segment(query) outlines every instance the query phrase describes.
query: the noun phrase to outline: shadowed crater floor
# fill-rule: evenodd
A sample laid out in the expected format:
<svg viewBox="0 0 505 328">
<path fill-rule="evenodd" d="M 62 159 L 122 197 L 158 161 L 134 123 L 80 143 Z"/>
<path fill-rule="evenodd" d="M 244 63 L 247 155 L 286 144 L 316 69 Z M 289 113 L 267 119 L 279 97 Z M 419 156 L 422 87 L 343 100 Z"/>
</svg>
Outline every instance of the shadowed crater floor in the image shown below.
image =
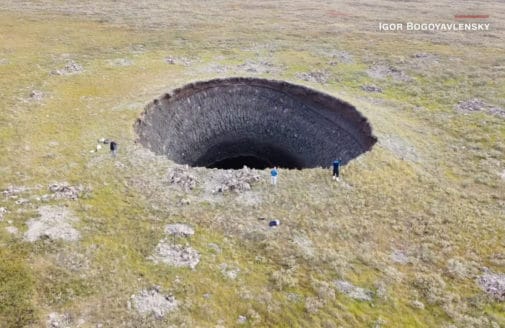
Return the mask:
<svg viewBox="0 0 505 328">
<path fill-rule="evenodd" d="M 148 104 L 141 118 L 137 120 L 135 127 L 140 143 L 158 154 L 164 154 L 177 163 L 213 168 L 238 169 L 244 166 L 261 169 L 276 166 L 286 168 L 294 168 L 329 167 L 334 159 L 340 159 L 344 164 L 371 149 L 377 140 L 372 134 L 372 130 L 366 118 L 351 105 L 329 95 L 304 87 L 285 82 L 252 78 L 227 78 L 189 84 L 161 97 Z"/>
</svg>

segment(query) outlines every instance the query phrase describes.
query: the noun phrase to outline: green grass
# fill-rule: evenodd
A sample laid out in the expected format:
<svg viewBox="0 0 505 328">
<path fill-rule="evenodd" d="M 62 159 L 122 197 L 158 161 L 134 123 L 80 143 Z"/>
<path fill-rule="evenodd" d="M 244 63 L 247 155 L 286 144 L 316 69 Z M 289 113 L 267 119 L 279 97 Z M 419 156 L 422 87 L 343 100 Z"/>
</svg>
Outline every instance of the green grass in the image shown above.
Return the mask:
<svg viewBox="0 0 505 328">
<path fill-rule="evenodd" d="M 233 3 L 217 3 L 210 10 L 223 19 L 214 21 L 201 13 L 187 16 L 171 10 L 170 19 L 180 27 L 132 25 L 129 16 L 119 25 L 99 19 L 17 11 L 0 12 L 0 57 L 9 61 L 0 67 L 0 190 L 9 185 L 42 186 L 40 190 L 28 191 L 19 197 L 42 196 L 50 182 L 59 181 L 89 185 L 93 190 L 90 197 L 72 201 L 53 201 L 53 205 L 68 206 L 80 219 L 76 226 L 83 236 L 78 243 L 42 241 L 30 244 L 4 230 L 11 224 L 24 233 L 27 220 L 36 216 L 37 201 L 19 207 L 14 200 L 0 196 L 0 206 L 10 210 L 0 225 L 0 327 L 44 326 L 50 312 L 67 313 L 93 327 L 100 323 L 106 326 L 235 326 L 239 315 L 248 316 L 246 327 L 372 327 L 380 321 L 387 327 L 436 327 L 451 324 L 460 327 L 490 327 L 492 322 L 505 326 L 504 305 L 486 298 L 471 275 L 456 279 L 448 273 L 447 262 L 455 257 L 477 273 L 485 266 L 503 274 L 503 267 L 490 259 L 505 252 L 503 219 L 504 185 L 498 174 L 503 171 L 505 130 L 504 120 L 484 114 L 459 115 L 453 110 L 458 101 L 478 97 L 503 108 L 505 78 L 490 68 L 503 63 L 503 43 L 458 35 L 422 35 L 380 34 L 372 30 L 343 28 L 353 23 L 335 22 L 327 13 L 331 4 L 312 9 L 297 1 L 273 9 L 260 4 L 230 14 Z M 205 69 L 215 63 L 228 67 L 227 75 L 235 75 L 233 68 L 248 60 L 266 60 L 281 68 L 279 73 L 261 76 L 297 82 L 296 73 L 327 70 L 334 82 L 325 85 L 309 84 L 351 102 L 368 117 L 380 142 L 371 151 L 343 168 L 343 178 L 350 188 L 334 184 L 323 169 L 282 172 L 277 190 L 271 190 L 266 178 L 252 187 L 262 200 L 258 205 L 244 206 L 234 194 L 225 194 L 221 200 L 207 194 L 201 186 L 188 194 L 162 181 L 171 162 L 139 150 L 132 127 L 144 105 L 162 93 L 196 80 L 221 76 Z M 195 270 L 157 265 L 148 259 L 163 234 L 163 225 L 176 222 L 191 223 L 198 233 L 188 242 L 201 253 L 201 261 Z M 164 319 L 142 318 L 126 307 L 131 295 L 156 284 L 182 302 L 180 309 Z M 386 297 L 375 296 L 373 302 L 358 302 L 332 289 L 333 280 L 345 279 L 361 287 L 376 290 L 379 284 L 386 285 Z M 391 64 L 414 78 L 410 83 L 371 79 L 365 71 L 374 64 Z M 120 156 L 115 162 L 106 152 L 90 153 L 99 137 L 113 137 L 120 143 Z M 76 273 L 54 259 L 79 253 L 90 262 L 86 271 Z M 64 67 L 67 56 L 85 67 L 81 75 L 51 76 L 50 71 Z M 418 52 L 436 53 L 441 64 L 419 68 L 412 63 L 411 55 Z M 393 136 L 416 151 L 417 160 L 410 160 L 383 141 Z M 329 52 L 334 49 L 352 54 L 353 62 L 329 66 Z M 415 261 L 405 265 L 391 263 L 391 249 L 404 249 Z M 264 231 L 258 217 L 281 218 L 283 227 L 275 231 Z M 345 5 L 369 20 L 374 20 L 379 7 Z M 191 67 L 165 64 L 165 56 L 196 58 Z M 241 269 L 236 281 L 225 278 L 220 270 L 222 262 Z M 381 86 L 383 94 L 367 94 L 360 89 L 367 83 Z M 128 58 L 132 66 L 111 67 L 108 60 Z M 41 103 L 28 99 L 33 88 L 46 93 Z M 424 302 L 425 310 L 413 308 L 412 300 Z M 199 11 L 202 5 L 192 2 L 187 11 Z M 191 205 L 177 206 L 182 198 L 190 198 Z M 208 243 L 218 244 L 222 252 L 210 250 Z M 309 241 L 309 246 L 296 244 L 296 238 Z M 159 11 L 143 21 L 157 21 Z M 199 172 L 201 180 L 208 177 L 206 172 Z"/>
<path fill-rule="evenodd" d="M 34 322 L 36 317 L 36 308 L 32 300 L 34 289 L 35 280 L 31 271 L 26 262 L 27 255 L 25 251 L 19 250 L 13 250 L 3 246 L 0 250 L 0 321 L 2 325 L 8 327 L 13 326 L 24 326 Z"/>
</svg>

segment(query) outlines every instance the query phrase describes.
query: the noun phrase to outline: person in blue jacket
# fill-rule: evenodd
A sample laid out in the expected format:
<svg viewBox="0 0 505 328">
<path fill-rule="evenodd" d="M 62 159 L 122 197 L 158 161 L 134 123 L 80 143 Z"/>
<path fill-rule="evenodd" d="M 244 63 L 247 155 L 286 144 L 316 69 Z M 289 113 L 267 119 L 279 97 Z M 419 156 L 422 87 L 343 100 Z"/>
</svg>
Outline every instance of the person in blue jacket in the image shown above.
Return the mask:
<svg viewBox="0 0 505 328">
<path fill-rule="evenodd" d="M 340 160 L 334 160 L 333 163 L 333 171 L 332 178 L 337 181 L 341 180 L 340 179 L 339 176 L 340 164 Z"/>
<path fill-rule="evenodd" d="M 276 185 L 277 181 L 278 173 L 277 167 L 274 167 L 271 171 L 271 183 L 272 185 Z"/>
</svg>

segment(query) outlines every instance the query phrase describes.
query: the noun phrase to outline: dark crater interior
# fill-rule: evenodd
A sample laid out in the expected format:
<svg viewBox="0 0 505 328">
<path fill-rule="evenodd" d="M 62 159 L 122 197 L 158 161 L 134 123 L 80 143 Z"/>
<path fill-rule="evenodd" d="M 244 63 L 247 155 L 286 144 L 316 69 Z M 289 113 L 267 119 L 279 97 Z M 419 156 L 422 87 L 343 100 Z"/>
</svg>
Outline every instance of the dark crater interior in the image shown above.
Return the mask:
<svg viewBox="0 0 505 328">
<path fill-rule="evenodd" d="M 295 168 L 328 167 L 336 159 L 340 159 L 344 164 L 372 148 L 377 139 L 372 135 L 372 130 L 366 118 L 359 113 L 352 105 L 328 95 L 305 87 L 284 82 L 252 78 L 227 78 L 189 84 L 155 100 L 147 106 L 141 118 L 137 120 L 135 127 L 140 143 L 158 154 L 164 154 L 177 163 L 213 168 L 238 169 L 244 166 L 261 169 L 276 166 L 284 168 Z"/>
</svg>

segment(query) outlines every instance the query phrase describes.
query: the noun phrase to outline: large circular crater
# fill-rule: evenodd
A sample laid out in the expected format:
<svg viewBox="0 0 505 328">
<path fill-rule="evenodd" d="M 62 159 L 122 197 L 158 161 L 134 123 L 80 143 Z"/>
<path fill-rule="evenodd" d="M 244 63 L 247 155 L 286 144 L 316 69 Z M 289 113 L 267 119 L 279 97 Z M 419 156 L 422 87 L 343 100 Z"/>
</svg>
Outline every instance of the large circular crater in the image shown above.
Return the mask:
<svg viewBox="0 0 505 328">
<path fill-rule="evenodd" d="M 275 166 L 286 168 L 297 168 L 328 167 L 337 158 L 344 164 L 371 149 L 377 140 L 372 134 L 372 130 L 366 118 L 351 105 L 329 95 L 301 86 L 281 81 L 252 78 L 227 78 L 189 84 L 163 96 L 149 104 L 135 125 L 139 142 L 156 153 L 165 155 L 176 163 L 202 167 L 230 169 L 248 167 L 262 169 Z"/>
</svg>

